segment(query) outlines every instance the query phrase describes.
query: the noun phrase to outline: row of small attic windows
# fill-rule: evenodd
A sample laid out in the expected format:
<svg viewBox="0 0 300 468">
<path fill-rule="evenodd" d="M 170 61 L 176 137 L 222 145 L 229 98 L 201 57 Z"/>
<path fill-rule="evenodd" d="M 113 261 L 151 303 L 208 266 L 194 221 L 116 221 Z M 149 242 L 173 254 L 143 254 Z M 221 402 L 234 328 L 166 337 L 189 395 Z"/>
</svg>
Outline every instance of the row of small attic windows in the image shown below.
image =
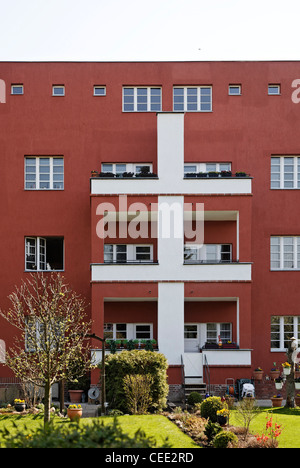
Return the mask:
<svg viewBox="0 0 300 468">
<path fill-rule="evenodd" d="M 11 84 L 11 95 L 24 95 L 24 84 Z M 65 96 L 65 85 L 52 85 L 52 96 Z M 268 95 L 280 95 L 281 89 L 279 84 L 268 84 Z M 242 89 L 241 85 L 237 84 L 238 85 L 229 85 L 228 90 L 229 95 L 242 95 Z M 106 86 L 94 86 L 93 91 L 93 96 L 106 96 Z"/>
</svg>

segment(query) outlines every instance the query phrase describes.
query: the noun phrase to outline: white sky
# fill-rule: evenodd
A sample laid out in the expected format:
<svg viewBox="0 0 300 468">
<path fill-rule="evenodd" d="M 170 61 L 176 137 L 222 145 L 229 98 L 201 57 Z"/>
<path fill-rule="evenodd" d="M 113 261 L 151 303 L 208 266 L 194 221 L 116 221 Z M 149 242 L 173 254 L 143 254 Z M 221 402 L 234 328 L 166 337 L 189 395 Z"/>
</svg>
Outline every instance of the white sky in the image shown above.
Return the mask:
<svg viewBox="0 0 300 468">
<path fill-rule="evenodd" d="M 147 1 L 141 0 L 0 0 L 0 61 L 170 61 L 233 60 L 300 60 L 299 34 L 300 26 L 300 0 L 151 0 Z"/>
</svg>

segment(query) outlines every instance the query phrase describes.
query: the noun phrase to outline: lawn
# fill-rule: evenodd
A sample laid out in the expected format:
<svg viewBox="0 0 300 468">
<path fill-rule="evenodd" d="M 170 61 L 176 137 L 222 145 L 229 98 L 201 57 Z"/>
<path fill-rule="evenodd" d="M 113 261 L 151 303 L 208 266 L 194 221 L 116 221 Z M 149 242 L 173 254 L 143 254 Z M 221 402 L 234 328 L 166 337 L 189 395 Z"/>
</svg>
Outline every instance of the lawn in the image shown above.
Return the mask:
<svg viewBox="0 0 300 468">
<path fill-rule="evenodd" d="M 135 433 L 140 428 L 149 436 L 155 437 L 158 447 L 161 445 L 166 437 L 173 448 L 197 448 L 197 445 L 172 422 L 162 415 L 154 415 L 132 416 L 125 415 L 118 417 L 118 421 L 124 431 L 132 437 Z M 265 433 L 266 417 L 272 415 L 274 422 L 282 425 L 282 433 L 279 438 L 279 448 L 300 448 L 300 408 L 292 409 L 280 408 L 263 408 L 261 413 L 251 422 L 250 432 L 253 434 L 260 434 Z M 43 424 L 43 415 L 28 416 L 2 414 L 0 417 L 0 428 L 7 427 L 10 431 L 14 431 L 14 423 L 21 427 L 25 425 L 33 431 L 39 426 Z M 68 420 L 56 417 L 55 424 L 68 424 Z M 230 424 L 236 425 L 235 415 L 235 411 L 231 411 Z M 83 418 L 80 424 L 89 424 L 93 418 Z M 104 417 L 103 419 L 107 424 L 112 423 L 113 417 Z M 0 448 L 1 446 L 1 435 L 0 437 Z"/>
</svg>

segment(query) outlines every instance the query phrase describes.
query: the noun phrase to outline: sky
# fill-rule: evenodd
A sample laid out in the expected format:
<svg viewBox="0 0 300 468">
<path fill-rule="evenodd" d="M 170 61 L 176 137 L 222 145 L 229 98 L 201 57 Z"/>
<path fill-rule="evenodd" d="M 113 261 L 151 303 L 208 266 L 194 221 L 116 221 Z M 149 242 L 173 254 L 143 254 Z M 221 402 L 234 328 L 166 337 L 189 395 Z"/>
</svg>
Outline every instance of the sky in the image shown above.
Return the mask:
<svg viewBox="0 0 300 468">
<path fill-rule="evenodd" d="M 292 0 L 155 0 L 0 0 L 0 61 L 174 61 L 247 60 L 300 60 L 299 34 L 300 24 L 300 0 Z"/>
</svg>

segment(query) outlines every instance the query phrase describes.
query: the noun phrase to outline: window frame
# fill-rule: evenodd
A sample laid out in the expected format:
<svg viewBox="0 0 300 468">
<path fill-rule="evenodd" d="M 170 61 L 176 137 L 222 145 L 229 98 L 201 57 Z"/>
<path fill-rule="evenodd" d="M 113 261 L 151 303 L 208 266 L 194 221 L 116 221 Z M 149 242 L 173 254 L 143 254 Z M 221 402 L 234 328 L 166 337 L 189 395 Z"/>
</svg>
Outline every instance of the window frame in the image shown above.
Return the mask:
<svg viewBox="0 0 300 468">
<path fill-rule="evenodd" d="M 186 243 L 184 246 L 184 264 L 188 264 L 199 263 L 201 264 L 206 263 L 217 264 L 221 263 L 224 264 L 228 263 L 232 263 L 232 244 L 228 243 L 220 244 L 205 244 L 198 246 L 194 244 L 190 244 Z M 215 247 L 216 256 L 216 260 L 208 259 L 209 254 L 208 250 L 213 247 Z M 195 252 L 191 254 L 195 257 L 192 259 L 186 259 L 185 256 L 188 250 L 189 249 Z M 222 255 L 226 254 L 229 253 L 230 259 L 226 261 L 222 260 Z M 229 252 L 222 252 L 222 247 L 230 247 Z"/>
<path fill-rule="evenodd" d="M 203 113 L 212 112 L 213 108 L 212 103 L 212 85 L 184 86 L 177 85 L 173 87 L 173 112 L 196 112 Z M 205 89 L 209 89 L 210 91 L 209 98 L 210 96 L 209 105 L 210 109 L 201 109 L 201 105 L 207 105 L 207 102 L 203 101 L 202 103 L 202 97 L 205 97 L 207 95 L 201 95 L 201 90 Z M 182 103 L 177 99 L 178 102 L 175 102 L 177 98 L 181 97 L 179 94 L 175 97 L 175 90 L 179 90 L 183 90 L 183 101 Z M 189 96 L 189 90 L 196 90 L 196 94 L 192 95 L 191 93 Z M 189 109 L 189 105 L 194 106 L 196 105 L 196 109 Z M 191 99 L 192 97 L 198 99 L 192 99 L 189 103 L 189 98 Z"/>
<path fill-rule="evenodd" d="M 270 237 L 270 271 L 300 271 L 300 236 L 276 236 L 274 235 Z M 285 267 L 285 262 L 293 262 L 294 267 Z M 285 241 L 288 239 L 292 239 L 292 242 L 289 244 Z M 279 267 L 274 267 L 275 262 L 279 263 Z M 275 239 L 279 239 L 279 242 L 275 243 Z M 286 249 L 291 245 L 292 249 Z M 273 259 L 277 254 L 277 260 Z M 280 249 L 275 249 L 278 245 Z M 289 258 L 288 256 L 292 255 L 292 258 Z M 287 255 L 285 258 L 285 253 Z"/>
<path fill-rule="evenodd" d="M 300 340 L 300 315 L 298 316 L 289 315 L 285 316 L 273 316 L 272 314 L 270 325 L 270 352 L 285 352 L 287 348 L 285 345 L 285 341 L 288 341 L 291 336 L 294 336 Z M 292 323 L 293 332 L 289 331 L 285 331 L 285 326 L 289 327 L 288 324 L 285 324 L 285 319 L 293 318 Z M 279 340 L 272 339 L 272 335 L 279 334 Z M 272 325 L 272 319 L 277 319 L 279 323 L 278 324 L 274 323 Z M 278 347 L 274 347 L 271 345 L 278 341 L 279 345 Z M 272 327 L 275 327 L 278 326 L 278 330 L 272 330 Z M 288 339 L 285 340 L 285 335 L 288 335 Z"/>
<path fill-rule="evenodd" d="M 270 181 L 270 190 L 300 190 L 300 156 L 296 155 L 272 155 L 271 158 Z M 290 165 L 294 166 L 293 167 L 293 172 L 288 172 L 285 168 Z M 285 164 L 287 159 L 293 159 L 293 164 Z M 285 186 L 285 184 L 290 182 L 292 183 L 292 187 Z M 290 180 L 287 176 L 292 173 L 294 175 Z M 279 164 L 275 164 L 275 159 L 279 159 Z M 279 182 L 279 186 L 275 186 L 273 185 Z M 275 171 L 274 168 L 279 168 L 279 170 Z M 277 180 L 275 179 L 277 175 Z"/>
<path fill-rule="evenodd" d="M 228 87 L 228 95 L 231 96 L 241 96 L 242 94 L 242 89 L 241 84 L 230 84 Z M 234 89 L 238 89 L 238 91 L 237 93 L 233 92 L 230 92 Z"/>
<path fill-rule="evenodd" d="M 20 83 L 21 84 L 13 83 L 15 84 L 11 84 L 11 95 L 24 95 L 24 85 Z M 21 88 L 21 91 L 23 92 L 14 92 L 15 87 L 16 88 Z"/>
<path fill-rule="evenodd" d="M 123 86 L 122 91 L 122 112 L 128 113 L 133 112 L 162 112 L 162 87 L 153 85 L 154 86 Z M 151 91 L 153 90 L 159 90 L 159 103 L 152 102 L 152 98 Z M 146 90 L 146 95 L 144 96 L 138 94 L 138 90 Z M 133 90 L 132 96 L 129 94 L 126 96 L 126 90 Z M 147 97 L 145 102 L 139 102 L 139 98 L 143 98 Z M 126 102 L 126 97 L 133 98 L 131 102 Z M 143 106 L 141 105 L 146 106 L 146 109 L 139 109 L 139 106 Z M 126 109 L 125 105 L 134 107 L 131 109 Z M 152 106 L 156 106 L 158 108 L 152 108 Z"/>
<path fill-rule="evenodd" d="M 65 175 L 64 166 L 64 156 L 46 156 L 48 155 L 40 156 L 36 156 L 26 155 L 24 158 L 24 189 L 27 190 L 40 190 L 38 191 L 51 190 L 60 191 L 64 190 L 64 173 Z M 41 183 L 41 174 L 40 167 L 43 166 L 39 163 L 43 159 L 49 159 L 49 188 L 44 187 L 40 187 Z M 62 181 L 54 181 L 55 176 L 55 172 L 54 167 L 62 167 L 62 172 L 57 172 L 56 176 L 57 175 L 62 175 Z M 35 180 L 31 181 L 27 179 L 27 175 L 35 175 Z M 35 167 L 35 172 L 27 171 L 27 170 L 28 167 Z M 54 164 L 54 160 L 58 160 L 62 162 L 62 164 Z M 35 164 L 26 164 L 31 160 L 35 162 Z M 55 183 L 63 186 L 61 187 L 54 187 Z M 30 187 L 26 185 L 35 185 L 35 187 Z M 44 183 L 48 183 L 45 179 Z"/>
<path fill-rule="evenodd" d="M 106 96 L 106 86 L 100 85 L 94 85 L 93 88 L 93 96 L 98 97 L 102 97 Z M 99 91 L 99 89 L 103 89 L 104 92 L 102 94 L 98 94 L 95 92 L 98 88 Z"/>
<path fill-rule="evenodd" d="M 149 172 L 153 172 L 153 164 L 151 163 L 130 163 L 122 162 L 112 163 L 104 162 L 102 163 L 101 164 L 101 172 L 105 173 L 107 172 L 111 172 L 115 174 L 121 175 L 124 172 L 132 172 L 136 174 L 141 172 L 136 169 L 140 166 L 145 168 L 145 166 L 149 167 Z M 124 165 L 125 167 L 125 171 L 118 171 L 117 168 L 118 165 Z M 105 165 L 110 166 L 111 166 L 111 170 L 105 170 Z"/>
<path fill-rule="evenodd" d="M 106 340 L 125 340 L 136 339 L 140 341 L 146 339 L 153 339 L 153 323 L 147 322 L 144 323 L 140 322 L 132 323 L 126 322 L 105 322 L 104 325 L 104 337 L 107 332 L 105 329 L 108 325 L 113 327 L 111 332 L 110 330 L 109 333 L 112 333 L 112 337 L 106 337 Z M 149 328 L 149 338 L 137 338 L 137 327 L 139 326 L 148 326 Z M 126 338 L 122 338 L 117 336 L 117 325 L 126 325 Z"/>
<path fill-rule="evenodd" d="M 276 96 L 281 95 L 281 85 L 277 83 L 269 83 L 268 86 L 268 96 Z M 277 92 L 271 92 L 271 89 L 277 89 Z"/>
<path fill-rule="evenodd" d="M 153 244 L 116 244 L 104 243 L 104 264 L 120 264 L 139 263 L 137 264 L 153 263 Z M 150 256 L 149 260 L 144 260 L 138 261 L 136 249 L 140 247 L 145 247 L 149 248 L 149 256 Z M 126 259 L 125 261 L 117 261 L 118 253 L 125 253 Z M 105 261 L 105 254 L 112 255 L 112 261 Z M 126 247 L 125 252 L 118 252 L 118 246 Z M 105 247 L 112 247 L 112 252 L 105 252 Z"/>
<path fill-rule="evenodd" d="M 185 175 L 189 173 L 196 173 L 200 172 L 207 173 L 211 171 L 206 167 L 210 165 L 215 165 L 215 169 L 212 171 L 218 172 L 227 171 L 231 171 L 231 162 L 225 162 L 196 162 L 184 163 L 184 175 Z M 195 171 L 191 171 L 187 170 L 189 166 L 193 166 L 195 167 Z M 227 165 L 228 167 L 227 169 L 223 168 L 222 170 L 221 166 L 223 165 Z"/>
<path fill-rule="evenodd" d="M 64 97 L 65 95 L 65 85 L 61 85 L 55 84 L 57 85 L 52 85 L 52 96 L 55 97 Z M 63 91 L 63 93 L 56 94 L 55 91 L 55 90 L 59 90 L 57 89 L 62 89 Z"/>
<path fill-rule="evenodd" d="M 25 272 L 43 272 L 64 271 L 65 267 L 65 241 L 64 237 L 60 236 L 25 236 L 25 246 L 24 250 L 25 264 Z M 62 240 L 62 269 L 56 269 L 48 268 L 48 263 L 50 267 L 50 265 L 47 261 L 47 239 L 51 239 L 54 238 Z M 30 250 L 28 253 L 28 241 L 34 241 L 31 246 L 32 248 L 34 245 L 34 253 L 30 254 Z M 36 265 L 36 268 L 28 268 L 29 263 Z M 27 256 L 35 256 L 34 260 L 28 260 Z M 42 263 L 45 265 L 41 267 Z"/>
</svg>

